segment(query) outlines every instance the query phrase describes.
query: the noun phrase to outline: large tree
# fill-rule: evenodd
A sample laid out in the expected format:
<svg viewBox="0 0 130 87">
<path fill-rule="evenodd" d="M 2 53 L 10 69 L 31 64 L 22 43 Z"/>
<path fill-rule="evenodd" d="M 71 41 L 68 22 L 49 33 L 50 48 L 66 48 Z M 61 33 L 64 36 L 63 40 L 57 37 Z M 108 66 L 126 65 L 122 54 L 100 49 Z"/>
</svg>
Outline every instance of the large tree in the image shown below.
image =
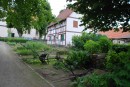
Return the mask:
<svg viewBox="0 0 130 87">
<path fill-rule="evenodd" d="M 8 25 L 8 27 L 12 27 L 16 28 L 19 34 L 19 36 L 22 36 L 23 32 L 31 29 L 32 28 L 38 29 L 36 30 L 39 31 L 40 37 L 43 35 L 47 26 L 51 21 L 52 17 L 51 8 L 47 0 L 10 0 L 6 2 L 6 0 L 1 0 L 3 8 L 6 9 L 7 13 L 7 16 L 6 21 Z"/>
<path fill-rule="evenodd" d="M 86 29 L 91 28 L 95 29 L 93 30 L 95 31 L 99 30 L 100 31 L 106 31 L 112 29 L 117 29 L 118 31 L 119 27 L 122 27 L 123 31 L 129 31 L 130 29 L 130 0 L 75 0 L 77 1 L 73 4 L 69 5 L 69 7 L 70 7 L 75 11 L 83 15 L 82 20 L 82 25 L 86 26 Z M 69 1 L 74 1 L 72 0 L 66 0 Z"/>
</svg>

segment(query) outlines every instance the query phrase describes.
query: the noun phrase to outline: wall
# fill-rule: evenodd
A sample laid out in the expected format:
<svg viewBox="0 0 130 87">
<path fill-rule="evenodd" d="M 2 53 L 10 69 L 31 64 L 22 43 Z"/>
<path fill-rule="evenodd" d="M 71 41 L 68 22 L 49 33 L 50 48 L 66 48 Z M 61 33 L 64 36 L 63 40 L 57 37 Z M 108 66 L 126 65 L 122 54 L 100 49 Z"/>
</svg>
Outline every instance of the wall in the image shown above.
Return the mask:
<svg viewBox="0 0 130 87">
<path fill-rule="evenodd" d="M 83 30 L 84 30 L 84 26 L 80 26 L 81 22 L 81 20 L 79 18 L 83 16 L 79 14 L 76 14 L 74 11 L 67 19 L 67 24 L 66 28 L 67 26 L 66 31 L 66 47 L 68 45 L 72 45 L 72 37 L 75 35 L 81 35 Z M 78 28 L 73 27 L 73 21 L 78 21 Z M 85 32 L 89 33 L 91 30 L 89 29 L 86 31 Z"/>
<path fill-rule="evenodd" d="M 79 26 L 81 23 L 80 21 L 82 21 L 78 18 L 82 16 L 78 14 L 77 14 L 74 12 L 67 18 L 67 24 L 66 31 L 73 31 L 78 32 L 82 32 L 84 28 L 84 26 Z M 79 28 L 74 28 L 73 25 L 73 21 L 78 21 L 78 27 Z"/>
<path fill-rule="evenodd" d="M 81 33 L 76 33 L 70 32 L 66 32 L 66 46 L 72 45 L 72 37 L 76 35 L 81 35 Z"/>
<path fill-rule="evenodd" d="M 0 20 L 0 37 L 8 37 L 8 32 L 7 34 L 8 30 L 5 26 L 6 26 L 6 23 L 5 22 L 1 22 Z"/>
<path fill-rule="evenodd" d="M 124 44 L 126 42 L 124 41 L 119 39 L 115 40 L 117 39 L 113 40 L 112 40 L 114 44 Z"/>
<path fill-rule="evenodd" d="M 31 29 L 30 32 L 30 34 L 28 34 L 28 32 L 25 33 L 21 36 L 28 39 L 39 39 L 39 35 L 36 35 L 36 30 L 35 29 Z"/>
<path fill-rule="evenodd" d="M 9 31 L 10 33 L 14 33 L 15 38 L 16 37 L 19 37 L 17 30 L 13 28 L 7 28 L 6 26 L 6 22 L 4 22 L 0 21 L 0 37 L 8 37 L 9 35 Z M 25 35 L 24 33 L 22 37 L 27 38 L 34 39 L 34 38 L 38 39 L 38 37 L 40 36 L 36 35 L 36 30 L 35 29 L 31 29 L 30 34 L 26 33 Z"/>
</svg>

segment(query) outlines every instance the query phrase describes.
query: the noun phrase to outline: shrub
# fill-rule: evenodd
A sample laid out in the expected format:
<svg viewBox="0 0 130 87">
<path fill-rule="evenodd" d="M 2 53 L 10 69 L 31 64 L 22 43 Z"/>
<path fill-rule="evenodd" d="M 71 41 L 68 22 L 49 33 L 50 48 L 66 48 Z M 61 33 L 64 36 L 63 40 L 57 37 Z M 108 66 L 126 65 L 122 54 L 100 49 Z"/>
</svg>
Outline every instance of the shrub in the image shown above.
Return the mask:
<svg viewBox="0 0 130 87">
<path fill-rule="evenodd" d="M 113 44 L 112 46 L 112 50 L 116 51 L 118 53 L 123 51 L 126 52 L 130 49 L 130 45 L 122 44 Z"/>
<path fill-rule="evenodd" d="M 73 47 L 79 49 L 84 50 L 84 43 L 85 45 L 86 41 L 90 40 L 97 41 L 102 37 L 104 37 L 104 36 L 90 33 L 83 32 L 81 36 L 73 36 L 72 40 L 72 44 L 75 46 Z"/>
<path fill-rule="evenodd" d="M 117 53 L 114 51 L 109 51 L 109 52 L 106 58 L 106 69 L 110 71 L 113 77 L 112 78 L 115 82 L 117 86 L 118 87 L 130 87 L 130 74 L 129 76 L 130 68 L 130 52 L 129 51 L 127 52 L 123 52 Z"/>
<path fill-rule="evenodd" d="M 88 53 L 84 51 L 71 51 L 68 55 L 67 60 L 66 58 L 65 63 L 69 66 L 71 66 L 71 68 L 76 69 L 76 68 L 80 69 L 83 68 L 87 68 L 91 65 L 90 62 L 90 57 Z"/>
<path fill-rule="evenodd" d="M 80 49 L 84 49 L 83 44 L 84 46 L 84 41 L 82 40 L 80 36 L 73 36 L 72 41 L 73 46 L 74 44 L 74 48 Z"/>
<path fill-rule="evenodd" d="M 53 64 L 53 67 L 57 69 L 61 69 L 66 70 L 65 65 L 64 66 L 63 62 L 57 61 Z"/>
<path fill-rule="evenodd" d="M 91 40 L 88 40 L 85 44 L 84 46 L 85 50 L 92 54 L 100 52 L 100 47 L 99 43 Z"/>
<path fill-rule="evenodd" d="M 21 43 L 25 43 L 29 40 L 27 40 L 23 38 L 4 38 L 0 37 L 0 41 L 10 42 Z"/>
<path fill-rule="evenodd" d="M 94 73 L 87 75 L 83 77 L 78 78 L 77 80 L 73 82 L 73 87 L 130 87 L 130 74 L 129 76 L 130 68 L 130 51 L 126 52 L 122 52 L 124 51 L 118 53 L 114 51 L 109 51 L 106 58 L 106 68 L 104 74 L 100 73 L 102 74 L 99 74 Z"/>
<path fill-rule="evenodd" d="M 111 40 L 106 37 L 101 37 L 99 40 L 99 44 L 101 48 L 101 50 L 103 53 L 107 53 L 111 48 L 112 47 L 112 43 Z"/>
<path fill-rule="evenodd" d="M 25 45 L 27 48 L 36 50 L 43 51 L 44 49 L 44 51 L 52 49 L 51 48 L 51 47 L 47 45 L 42 42 L 40 42 L 28 41 Z"/>
<path fill-rule="evenodd" d="M 102 75 L 93 73 L 89 75 L 87 75 L 83 77 L 78 78 L 77 80 L 72 83 L 72 86 L 75 87 L 109 87 L 108 84 L 107 79 L 106 81 L 107 75 L 105 74 Z"/>
<path fill-rule="evenodd" d="M 51 50 L 51 47 L 47 45 L 42 42 L 39 42 L 29 41 L 23 45 L 23 47 L 31 52 L 31 55 L 33 55 L 33 58 L 38 58 L 39 56 L 39 52 L 43 51 L 47 51 Z"/>
</svg>

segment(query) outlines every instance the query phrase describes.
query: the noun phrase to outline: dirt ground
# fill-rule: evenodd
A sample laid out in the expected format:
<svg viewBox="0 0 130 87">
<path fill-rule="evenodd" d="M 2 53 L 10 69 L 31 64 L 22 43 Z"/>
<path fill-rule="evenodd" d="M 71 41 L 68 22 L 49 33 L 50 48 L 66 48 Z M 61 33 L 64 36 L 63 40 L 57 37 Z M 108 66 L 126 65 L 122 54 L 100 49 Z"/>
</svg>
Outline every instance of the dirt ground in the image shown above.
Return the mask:
<svg viewBox="0 0 130 87">
<path fill-rule="evenodd" d="M 37 72 L 51 83 L 56 87 L 72 87 L 70 86 L 71 82 L 69 78 L 71 74 L 71 73 L 67 71 L 61 70 L 58 69 L 58 70 L 53 67 L 54 66 L 48 65 L 31 65 L 32 68 Z"/>
</svg>

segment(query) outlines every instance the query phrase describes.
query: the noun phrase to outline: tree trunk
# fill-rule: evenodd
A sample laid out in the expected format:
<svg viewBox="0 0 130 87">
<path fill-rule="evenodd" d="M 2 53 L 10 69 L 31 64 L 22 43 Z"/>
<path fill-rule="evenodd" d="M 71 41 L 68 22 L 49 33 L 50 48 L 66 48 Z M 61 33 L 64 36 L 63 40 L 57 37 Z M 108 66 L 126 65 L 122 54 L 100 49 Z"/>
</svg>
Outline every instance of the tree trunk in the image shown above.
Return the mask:
<svg viewBox="0 0 130 87">
<path fill-rule="evenodd" d="M 17 31 L 19 35 L 19 37 L 22 37 L 23 33 L 23 32 L 22 28 L 18 28 L 20 29 L 17 29 Z"/>
</svg>

